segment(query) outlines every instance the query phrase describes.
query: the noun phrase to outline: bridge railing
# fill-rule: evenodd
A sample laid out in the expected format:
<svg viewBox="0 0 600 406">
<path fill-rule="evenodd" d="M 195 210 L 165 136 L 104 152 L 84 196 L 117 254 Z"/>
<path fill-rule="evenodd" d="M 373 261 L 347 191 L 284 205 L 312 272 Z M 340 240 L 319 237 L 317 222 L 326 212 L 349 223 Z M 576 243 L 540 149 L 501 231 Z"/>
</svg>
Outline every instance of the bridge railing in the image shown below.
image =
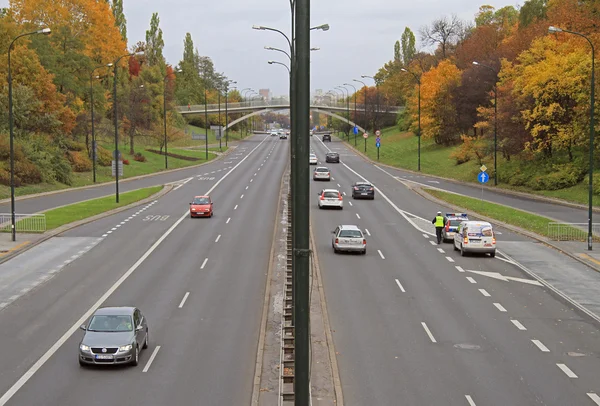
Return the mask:
<svg viewBox="0 0 600 406">
<path fill-rule="evenodd" d="M 233 111 L 247 109 L 254 109 L 262 107 L 276 109 L 279 107 L 283 109 L 285 108 L 289 108 L 289 102 L 285 100 L 281 101 L 280 100 L 274 101 L 255 100 L 255 101 L 238 102 L 232 103 L 227 103 L 227 109 Z M 343 111 L 347 109 L 354 112 L 354 109 L 361 111 L 365 111 L 365 104 L 356 103 L 356 107 L 354 103 L 347 104 L 333 101 L 315 101 L 311 103 L 311 107 L 334 108 Z M 212 112 L 219 110 L 219 109 L 224 112 L 226 107 L 225 103 L 221 102 L 220 104 L 210 104 L 206 105 L 202 104 L 198 105 L 180 106 L 176 107 L 179 112 L 184 113 L 189 111 L 194 112 L 201 112 L 205 110 Z M 400 111 L 403 107 L 395 106 L 380 106 L 378 111 L 383 112 L 395 112 Z M 373 108 L 371 105 L 369 108 Z"/>
</svg>

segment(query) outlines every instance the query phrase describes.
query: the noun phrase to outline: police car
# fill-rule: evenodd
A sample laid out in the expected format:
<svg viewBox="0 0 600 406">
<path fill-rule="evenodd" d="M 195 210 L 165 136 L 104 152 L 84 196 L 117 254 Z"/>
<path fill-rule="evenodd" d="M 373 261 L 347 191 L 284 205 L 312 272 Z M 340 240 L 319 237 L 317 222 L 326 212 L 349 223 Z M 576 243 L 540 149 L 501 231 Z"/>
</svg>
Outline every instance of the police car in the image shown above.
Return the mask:
<svg viewBox="0 0 600 406">
<path fill-rule="evenodd" d="M 477 253 L 490 254 L 491 258 L 495 257 L 496 251 L 496 239 L 491 223 L 480 221 L 462 221 L 454 235 L 454 250 L 460 251 L 462 257 L 469 253 Z"/>
<path fill-rule="evenodd" d="M 452 241 L 454 239 L 454 235 L 458 227 L 462 221 L 469 221 L 468 217 L 466 213 L 446 213 L 445 218 L 446 218 L 446 222 L 445 226 L 442 231 L 442 238 L 444 242 Z"/>
</svg>

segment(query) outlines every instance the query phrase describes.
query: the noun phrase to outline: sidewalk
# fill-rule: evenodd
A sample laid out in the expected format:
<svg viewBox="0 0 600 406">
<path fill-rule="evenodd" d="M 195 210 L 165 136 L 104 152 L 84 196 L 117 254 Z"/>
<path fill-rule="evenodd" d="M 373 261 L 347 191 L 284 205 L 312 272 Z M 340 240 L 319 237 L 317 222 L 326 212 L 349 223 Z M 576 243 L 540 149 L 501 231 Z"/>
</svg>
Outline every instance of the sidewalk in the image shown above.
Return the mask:
<svg viewBox="0 0 600 406">
<path fill-rule="evenodd" d="M 13 255 L 26 249 L 28 245 L 33 244 L 46 237 L 46 235 L 42 233 L 33 233 L 29 234 L 23 233 L 16 233 L 16 241 L 12 242 L 12 236 L 10 232 L 5 233 L 0 233 L 0 261 L 4 261 L 8 257 Z"/>
</svg>

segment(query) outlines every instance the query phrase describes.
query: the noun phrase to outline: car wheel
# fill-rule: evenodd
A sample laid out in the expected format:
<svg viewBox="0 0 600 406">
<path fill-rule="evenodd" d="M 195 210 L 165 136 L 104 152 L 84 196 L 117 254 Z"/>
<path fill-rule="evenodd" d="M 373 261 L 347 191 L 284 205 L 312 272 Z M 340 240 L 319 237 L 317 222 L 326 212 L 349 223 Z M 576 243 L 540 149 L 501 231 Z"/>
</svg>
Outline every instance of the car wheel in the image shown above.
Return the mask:
<svg viewBox="0 0 600 406">
<path fill-rule="evenodd" d="M 362 251 L 361 250 L 361 255 L 366 255 L 366 249 Z"/>
<path fill-rule="evenodd" d="M 213 216 L 213 212 L 211 212 L 209 216 L 211 219 Z"/>
<path fill-rule="evenodd" d="M 148 347 L 148 343 L 149 339 L 148 340 L 149 334 L 148 330 L 147 332 L 144 343 L 142 348 L 145 349 L 149 348 Z"/>
<path fill-rule="evenodd" d="M 132 367 L 133 366 L 137 366 L 139 363 L 139 348 L 136 344 L 134 356 L 131 362 Z"/>
<path fill-rule="evenodd" d="M 494 252 L 492 252 L 490 253 L 490 257 L 494 258 L 496 254 L 495 250 Z"/>
<path fill-rule="evenodd" d="M 454 251 L 458 251 L 460 249 L 457 248 L 455 243 L 453 241 L 453 247 Z"/>
<path fill-rule="evenodd" d="M 465 252 L 463 247 L 461 243 L 460 252 L 461 256 L 464 256 L 462 257 L 466 256 L 466 252 Z"/>
<path fill-rule="evenodd" d="M 87 367 L 87 364 L 80 359 L 79 358 L 79 363 L 80 367 Z"/>
</svg>

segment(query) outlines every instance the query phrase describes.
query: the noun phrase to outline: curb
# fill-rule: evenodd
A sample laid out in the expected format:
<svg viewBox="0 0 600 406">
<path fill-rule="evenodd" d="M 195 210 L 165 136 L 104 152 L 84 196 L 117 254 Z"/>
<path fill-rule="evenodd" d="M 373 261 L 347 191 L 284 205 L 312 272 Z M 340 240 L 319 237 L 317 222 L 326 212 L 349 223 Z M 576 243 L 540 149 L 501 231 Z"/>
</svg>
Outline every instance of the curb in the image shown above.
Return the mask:
<svg viewBox="0 0 600 406">
<path fill-rule="evenodd" d="M 317 283 L 320 295 L 321 309 L 324 327 L 331 366 L 334 391 L 335 403 L 338 406 L 342 406 L 344 405 L 341 381 L 334 343 L 331 330 L 322 279 L 317 251 L 312 227 L 312 223 L 309 223 L 309 233 L 311 250 L 314 257 L 314 263 L 317 279 Z"/>
<path fill-rule="evenodd" d="M 485 221 L 496 224 L 502 227 L 535 240 L 546 245 L 575 260 L 585 265 L 589 268 L 597 272 L 600 272 L 600 267 L 591 264 L 572 253 L 567 251 L 551 242 L 546 238 L 540 235 L 518 227 L 494 219 L 455 205 L 433 196 L 423 190 L 419 187 L 417 188 L 410 188 L 416 193 L 425 198 L 437 204 L 451 208 L 459 212 L 463 212 Z"/>
<path fill-rule="evenodd" d="M 180 168 L 166 170 L 143 175 L 140 175 L 129 178 L 119 179 L 119 184 L 136 180 L 143 179 L 155 176 L 172 173 L 202 166 L 223 158 L 227 156 L 230 152 L 236 148 L 238 144 L 233 147 L 228 147 L 228 150 L 209 161 L 200 164 L 188 166 Z M 63 193 L 73 191 L 84 190 L 109 185 L 113 183 L 113 181 L 109 181 L 85 186 L 68 188 L 33 194 L 29 194 L 16 197 L 14 201 L 19 201 Z M 0 204 L 2 204 L 10 202 L 10 198 L 0 199 Z"/>
<path fill-rule="evenodd" d="M 270 296 L 271 286 L 271 282 L 275 252 L 277 241 L 276 237 L 278 233 L 278 228 L 282 217 L 281 210 L 281 201 L 286 198 L 282 196 L 282 192 L 286 175 L 290 175 L 286 167 L 286 169 L 281 177 L 275 222 L 273 232 L 272 243 L 269 258 L 269 265 L 267 271 L 262 313 L 261 319 L 261 323 L 257 348 L 253 386 L 251 398 L 251 405 L 258 405 L 260 400 L 260 387 L 261 383 L 265 341 L 271 295 Z"/>
<path fill-rule="evenodd" d="M 0 258 L 0 264 L 1 264 L 46 241 L 51 238 L 77 227 L 121 212 L 157 199 L 165 195 L 173 189 L 173 185 L 164 185 L 162 190 L 146 198 L 121 207 L 80 220 L 63 225 L 49 232 L 48 234 L 44 233 L 43 237 L 12 252 Z"/>
<path fill-rule="evenodd" d="M 484 185 L 478 185 L 490 191 L 510 196 L 526 198 L 543 202 L 556 204 L 562 206 L 580 209 L 588 209 L 587 205 L 566 201 L 561 199 L 546 197 L 538 195 L 501 188 L 496 188 Z M 383 163 L 374 161 L 349 143 L 337 136 L 342 142 L 347 145 L 366 161 L 372 164 L 386 167 L 392 169 L 404 171 L 412 174 L 425 176 L 450 182 L 459 185 L 472 187 L 476 184 L 435 175 L 433 175 L 398 167 Z M 593 212 L 600 213 L 600 207 L 594 206 L 592 207 Z"/>
</svg>

